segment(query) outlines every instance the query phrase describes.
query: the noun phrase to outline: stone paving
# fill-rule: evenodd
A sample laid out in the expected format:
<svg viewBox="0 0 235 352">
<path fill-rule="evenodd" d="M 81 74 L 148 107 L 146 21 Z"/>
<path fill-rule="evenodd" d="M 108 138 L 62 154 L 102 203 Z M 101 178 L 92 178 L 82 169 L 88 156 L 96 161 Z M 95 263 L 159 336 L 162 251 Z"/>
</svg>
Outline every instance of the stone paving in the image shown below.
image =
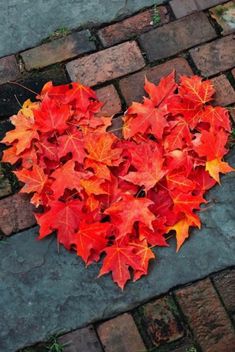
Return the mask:
<svg viewBox="0 0 235 352">
<path fill-rule="evenodd" d="M 176 255 L 173 240 L 170 249 L 161 248 L 156 250 L 159 262 L 152 266 L 149 275 L 136 283 L 130 283 L 122 293 L 107 276 L 95 280 L 99 264 L 86 269 L 79 258 L 61 249 L 59 255 L 53 238 L 36 242 L 37 229 L 28 198 L 17 193 L 20 184 L 3 164 L 0 169 L 0 261 L 0 352 L 16 352 L 27 346 L 23 351 L 46 351 L 52 344 L 50 337 L 57 334 L 62 336 L 55 339 L 65 352 L 139 352 L 143 351 L 162 352 L 235 352 L 234 323 L 235 319 L 234 218 L 234 174 L 228 174 L 222 178 L 222 186 L 216 186 L 206 195 L 211 205 L 200 213 L 203 225 L 200 231 L 195 230 L 180 252 Z M 51 80 L 57 84 L 78 80 L 93 87 L 97 91 L 98 97 L 106 102 L 103 108 L 103 115 L 113 115 L 113 127 L 121 127 L 121 114 L 132 100 L 140 100 L 143 95 L 144 76 L 157 83 L 162 76 L 176 69 L 177 77 L 181 74 L 198 74 L 211 78 L 216 88 L 215 104 L 228 106 L 234 120 L 235 92 L 235 63 L 234 26 L 230 16 L 235 6 L 233 1 L 205 0 L 171 0 L 168 4 L 151 7 L 134 14 L 140 8 L 153 5 L 157 1 L 126 1 L 129 11 L 122 13 L 127 17 L 118 22 L 79 29 L 26 51 L 0 58 L 0 139 L 11 127 L 8 118 L 19 109 L 19 104 L 35 95 L 17 85 L 8 84 L 7 81 L 14 81 L 38 92 L 46 81 Z M 230 163 L 235 167 L 235 149 L 227 156 Z M 18 50 L 37 44 L 39 36 L 36 41 L 13 49 Z M 103 19 L 108 22 L 114 19 L 113 15 Z M 73 3 L 69 0 L 67 7 Z"/>
</svg>

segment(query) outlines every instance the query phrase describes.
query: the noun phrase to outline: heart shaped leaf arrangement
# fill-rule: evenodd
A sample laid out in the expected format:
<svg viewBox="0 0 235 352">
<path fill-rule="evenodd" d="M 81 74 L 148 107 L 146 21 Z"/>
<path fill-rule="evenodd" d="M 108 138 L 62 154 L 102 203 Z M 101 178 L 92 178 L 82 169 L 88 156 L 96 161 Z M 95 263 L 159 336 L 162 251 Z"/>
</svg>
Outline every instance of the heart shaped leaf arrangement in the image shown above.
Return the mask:
<svg viewBox="0 0 235 352">
<path fill-rule="evenodd" d="M 173 73 L 161 80 L 158 87 L 146 79 L 145 89 L 149 97 L 144 99 L 143 103 L 134 102 L 128 109 L 123 118 L 122 139 L 117 137 L 111 127 L 111 117 L 103 117 L 98 114 L 102 106 L 93 90 L 78 83 L 54 86 L 49 81 L 43 88 L 36 102 L 26 101 L 18 114 L 12 117 L 11 121 L 15 129 L 7 133 L 2 142 L 11 147 L 4 151 L 3 161 L 17 165 L 18 170 L 14 174 L 25 184 L 21 191 L 32 195 L 31 202 L 39 209 L 35 215 L 40 228 L 40 240 L 56 230 L 58 243 L 63 245 L 68 250 L 74 249 L 87 265 L 102 259 L 102 265 L 99 276 L 112 272 L 112 278 L 122 289 L 131 276 L 134 281 L 147 274 L 149 261 L 156 257 L 152 250 L 153 246 L 168 246 L 167 239 L 171 231 L 176 237 L 177 251 L 189 235 L 189 227 L 200 227 L 200 220 L 195 211 L 200 210 L 200 203 L 206 203 L 203 194 L 220 180 L 219 175 L 233 170 L 222 158 L 227 153 L 226 144 L 231 130 L 228 111 L 222 107 L 215 107 L 209 104 L 215 92 L 211 82 L 197 76 L 187 77 L 182 75 L 180 84 L 176 84 Z"/>
</svg>

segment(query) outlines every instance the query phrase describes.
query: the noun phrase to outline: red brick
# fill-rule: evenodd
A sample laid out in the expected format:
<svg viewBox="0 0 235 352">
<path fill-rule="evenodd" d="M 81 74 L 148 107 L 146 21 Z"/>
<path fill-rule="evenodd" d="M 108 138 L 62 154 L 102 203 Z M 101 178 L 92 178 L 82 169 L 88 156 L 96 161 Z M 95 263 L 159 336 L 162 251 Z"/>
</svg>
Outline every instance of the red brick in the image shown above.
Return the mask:
<svg viewBox="0 0 235 352">
<path fill-rule="evenodd" d="M 222 29 L 222 35 L 226 35 L 231 33 L 235 31 L 234 19 L 235 17 L 235 2 L 233 1 L 229 1 L 229 2 L 222 5 L 217 6 L 211 9 L 210 8 L 210 13 L 211 17 L 213 17 L 220 26 Z"/>
<path fill-rule="evenodd" d="M 133 16 L 128 18 L 122 21 L 103 28 L 98 31 L 99 37 L 102 43 L 106 47 L 111 46 L 121 42 L 129 39 L 153 28 L 153 9 L 148 10 Z M 169 15 L 166 7 L 160 6 L 156 8 L 160 17 L 157 25 L 160 25 L 169 22 Z"/>
<path fill-rule="evenodd" d="M 234 350 L 235 342 L 235 335 L 230 320 L 227 315 L 219 298 L 209 279 L 206 279 L 184 288 L 175 292 L 181 308 L 190 326 L 197 341 L 201 347 L 203 352 L 230 352 Z"/>
<path fill-rule="evenodd" d="M 176 58 L 154 67 L 143 70 L 120 80 L 119 85 L 122 93 L 128 105 L 133 101 L 141 101 L 143 96 L 145 95 L 144 86 L 145 74 L 149 80 L 154 83 L 157 84 L 163 76 L 167 75 L 176 69 L 177 78 L 179 78 L 179 75 L 192 75 L 193 73 L 187 61 L 183 58 Z"/>
<path fill-rule="evenodd" d="M 206 76 L 210 76 L 227 70 L 232 68 L 235 64 L 235 46 L 234 37 L 231 35 L 226 37 L 222 38 L 201 46 L 190 50 L 190 54 L 195 64 L 200 71 L 202 75 Z"/>
<path fill-rule="evenodd" d="M 113 133 L 119 138 L 121 139 L 123 137 L 122 135 L 122 131 L 123 123 L 122 116 L 119 116 L 112 119 L 112 125 L 108 128 L 108 132 L 109 131 Z"/>
<path fill-rule="evenodd" d="M 66 66 L 67 70 L 70 76 L 73 81 L 80 81 L 84 84 L 91 86 L 120 77 L 125 75 L 136 71 L 140 69 L 145 66 L 144 60 L 138 47 L 136 42 L 132 41 L 121 44 L 87 56 L 70 62 Z"/>
<path fill-rule="evenodd" d="M 215 98 L 214 104 L 219 105 L 225 106 L 228 105 L 235 103 L 235 92 L 232 86 L 228 80 L 225 75 L 221 75 L 217 77 L 216 77 L 211 80 L 213 84 L 216 91 Z"/>
<path fill-rule="evenodd" d="M 170 5 L 177 19 L 191 14 L 196 11 L 204 10 L 211 7 L 222 3 L 228 0 L 171 0 Z"/>
<path fill-rule="evenodd" d="M 191 47 L 212 39 L 216 37 L 216 33 L 205 14 L 201 12 L 202 13 L 196 13 L 176 21 L 172 22 L 165 25 L 149 32 L 141 35 L 140 40 L 141 45 L 146 52 L 148 58 L 150 62 L 158 60 L 163 59 L 176 54 Z"/>
<path fill-rule="evenodd" d="M 90 327 L 83 328 L 64 335 L 59 338 L 59 342 L 64 345 L 64 347 L 63 352 L 102 352 L 102 349 L 99 341 L 95 331 L 92 326 L 88 326 Z"/>
<path fill-rule="evenodd" d="M 223 301 L 228 311 L 235 312 L 235 269 L 231 269 L 233 270 L 227 270 L 213 276 L 213 281 L 219 293 L 219 294 Z"/>
<path fill-rule="evenodd" d="M 229 108 L 230 115 L 233 121 L 234 124 L 235 122 L 235 106 Z"/>
<path fill-rule="evenodd" d="M 104 103 L 104 104 L 101 110 L 100 115 L 105 116 L 111 116 L 120 112 L 122 108 L 121 106 L 121 102 L 117 92 L 114 86 L 113 85 L 109 85 L 107 86 L 96 90 L 97 96 L 100 101 Z"/>
<path fill-rule="evenodd" d="M 90 52 L 96 49 L 95 44 L 90 39 L 90 33 L 88 30 L 84 30 L 84 31 L 73 33 L 65 37 L 60 39 L 54 40 L 50 42 L 26 51 L 21 54 L 23 60 L 25 65 L 26 70 L 30 70 L 45 67 L 49 65 L 69 59 L 82 54 Z"/>
<path fill-rule="evenodd" d="M 146 350 L 140 335 L 132 317 L 130 314 L 125 313 L 125 314 L 119 316 L 115 318 L 105 322 L 99 326 L 97 331 L 105 352 L 145 352 Z"/>
<path fill-rule="evenodd" d="M 183 337 L 184 333 L 183 328 L 180 323 L 179 314 L 172 298 L 165 296 L 165 297 L 158 299 L 153 302 L 146 304 L 142 306 L 137 310 L 137 314 L 140 318 L 137 317 L 139 324 L 142 328 L 145 333 L 151 341 L 152 345 L 157 346 L 175 341 Z"/>
<path fill-rule="evenodd" d="M 6 83 L 6 82 L 15 80 L 20 77 L 20 72 L 16 59 L 14 55 L 10 56 L 4 57 L 0 59 L 0 84 Z"/>
<path fill-rule="evenodd" d="M 5 176 L 2 170 L 1 169 L 1 165 L 0 167 L 0 198 L 10 195 L 12 193 L 11 186 L 9 181 Z"/>
<path fill-rule="evenodd" d="M 20 194 L 16 194 L 14 195 L 0 200 L 0 228 L 5 235 L 9 235 L 13 233 L 30 227 L 35 224 L 35 219 L 33 213 L 33 206 L 29 203 L 29 199 L 27 196 Z"/>
<path fill-rule="evenodd" d="M 235 80 L 235 68 L 231 71 L 234 78 Z"/>
<path fill-rule="evenodd" d="M 188 15 L 193 13 L 194 12 L 198 11 L 198 8 L 194 0 L 172 0 L 171 2 L 170 0 L 170 5 L 177 19 Z"/>
</svg>

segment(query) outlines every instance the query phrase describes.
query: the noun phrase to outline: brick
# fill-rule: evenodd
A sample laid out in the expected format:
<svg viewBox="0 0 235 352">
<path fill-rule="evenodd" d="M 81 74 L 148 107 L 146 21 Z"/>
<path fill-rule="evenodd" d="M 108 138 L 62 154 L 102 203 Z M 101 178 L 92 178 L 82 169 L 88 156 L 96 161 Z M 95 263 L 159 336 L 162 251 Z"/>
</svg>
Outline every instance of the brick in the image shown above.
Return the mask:
<svg viewBox="0 0 235 352">
<path fill-rule="evenodd" d="M 235 342 L 235 335 L 230 320 L 227 315 L 219 298 L 209 279 L 205 279 L 175 292 L 181 308 L 184 313 L 197 341 L 201 347 L 203 352 L 213 352 L 217 351 L 222 352 L 230 352 L 234 350 Z"/>
<path fill-rule="evenodd" d="M 167 24 L 163 26 L 149 32 L 145 33 L 140 36 L 140 43 L 143 48 L 146 52 L 149 61 L 151 62 L 169 57 L 178 53 L 191 47 L 212 39 L 216 37 L 216 33 L 209 21 L 205 13 L 196 13 L 176 21 Z"/>
<path fill-rule="evenodd" d="M 123 137 L 122 135 L 122 131 L 123 123 L 122 116 L 119 116 L 112 119 L 112 125 L 108 128 L 108 132 L 109 131 L 113 133 L 119 138 L 121 139 Z"/>
<path fill-rule="evenodd" d="M 178 80 L 179 75 L 192 75 L 193 72 L 188 63 L 184 58 L 176 58 L 154 67 L 143 70 L 120 80 L 119 85 L 123 96 L 125 100 L 128 105 L 133 101 L 141 101 L 143 96 L 145 95 L 144 86 L 145 74 L 149 80 L 154 83 L 158 84 L 161 78 L 166 75 L 170 74 L 175 68 Z"/>
<path fill-rule="evenodd" d="M 235 15 L 235 2 L 233 1 L 229 1 L 229 2 L 222 5 L 217 6 L 211 9 L 210 8 L 210 13 L 211 17 L 213 17 L 220 26 L 222 29 L 222 35 L 226 35 L 231 33 L 235 31 L 235 25 L 234 21 Z"/>
<path fill-rule="evenodd" d="M 0 200 L 0 228 L 5 235 L 9 235 L 11 234 L 30 227 L 35 224 L 35 219 L 33 213 L 33 206 L 31 205 L 27 196 L 19 194 L 14 195 Z"/>
<path fill-rule="evenodd" d="M 233 123 L 235 123 L 235 106 L 234 106 L 229 109 L 230 115 L 232 119 Z"/>
<path fill-rule="evenodd" d="M 13 55 L 11 56 L 4 57 L 0 59 L 0 84 L 6 83 L 8 81 L 13 81 L 20 77 L 20 72 L 16 59 L 14 55 Z"/>
<path fill-rule="evenodd" d="M 231 71 L 234 78 L 235 80 L 235 68 Z"/>
<path fill-rule="evenodd" d="M 153 28 L 153 9 L 148 10 L 133 16 L 128 18 L 122 21 L 103 28 L 98 31 L 98 35 L 103 45 L 106 47 L 114 45 L 132 38 L 140 34 Z M 166 7 L 161 6 L 157 7 L 159 17 L 159 21 L 157 25 L 160 25 L 169 22 L 169 15 Z"/>
<path fill-rule="evenodd" d="M 22 87 L 15 85 L 8 84 L 0 85 L 0 117 L 7 117 L 17 113 L 20 108 L 19 104 L 16 99 L 22 104 L 25 100 L 30 99 L 35 99 L 35 94 Z M 67 80 L 66 74 L 63 68 L 55 66 L 55 67 L 42 71 L 36 72 L 27 73 L 23 78 L 17 81 L 17 82 L 30 89 L 37 93 L 39 93 L 45 83 L 52 80 L 54 85 L 68 83 L 68 78 Z"/>
<path fill-rule="evenodd" d="M 234 37 L 231 35 L 226 37 L 222 38 L 201 46 L 190 50 L 190 54 L 195 64 L 200 71 L 202 75 L 207 76 L 207 77 L 227 70 L 232 68 L 235 64 L 235 46 Z"/>
<path fill-rule="evenodd" d="M 170 5 L 177 19 L 191 14 L 194 12 L 207 9 L 213 6 L 223 3 L 224 2 L 228 0 L 171 0 Z"/>
<path fill-rule="evenodd" d="M 64 345 L 64 347 L 63 352 L 102 352 L 102 349 L 99 341 L 95 331 L 92 326 L 88 326 L 90 327 L 83 328 L 64 335 L 59 338 L 59 342 Z"/>
<path fill-rule="evenodd" d="M 140 69 L 145 66 L 144 60 L 138 47 L 136 42 L 132 41 L 121 44 L 87 56 L 70 62 L 66 66 L 67 70 L 71 79 L 74 81 L 80 81 L 84 84 L 91 86 L 120 77 L 125 75 L 136 71 Z"/>
<path fill-rule="evenodd" d="M 105 352 L 131 352 L 131 351 L 135 352 L 139 351 L 144 352 L 146 351 L 145 347 L 132 317 L 130 314 L 125 313 L 125 314 L 119 316 L 115 318 L 105 322 L 99 326 L 97 331 Z"/>
<path fill-rule="evenodd" d="M 50 42 L 26 51 L 21 54 L 23 60 L 25 65 L 26 70 L 30 70 L 45 67 L 58 62 L 64 61 L 82 54 L 90 52 L 96 49 L 94 42 L 90 40 L 90 33 L 87 29 L 83 31 L 73 33 L 65 37 L 60 39 L 54 40 Z"/>
<path fill-rule="evenodd" d="M 1 165 L 0 167 L 0 198 L 10 195 L 12 193 L 11 186 L 9 181 L 4 175 L 3 171 L 1 169 Z"/>
<path fill-rule="evenodd" d="M 172 0 L 171 2 L 170 0 L 170 5 L 177 19 L 191 14 L 199 10 L 194 0 Z"/>
<path fill-rule="evenodd" d="M 213 281 L 219 293 L 219 294 L 223 301 L 227 309 L 231 312 L 235 312 L 235 269 L 230 269 L 232 270 L 227 270 L 213 276 Z"/>
<path fill-rule="evenodd" d="M 111 116 L 120 112 L 122 108 L 121 106 L 121 102 L 118 94 L 114 86 L 113 85 L 109 85 L 107 86 L 96 90 L 97 96 L 100 101 L 104 103 L 104 104 L 101 110 L 100 115 L 105 116 Z"/>
<path fill-rule="evenodd" d="M 217 77 L 216 77 L 211 80 L 213 84 L 216 91 L 215 97 L 214 104 L 219 105 L 226 106 L 235 103 L 235 92 L 232 86 L 228 80 L 225 75 L 221 75 Z"/>
<path fill-rule="evenodd" d="M 139 324 L 147 335 L 150 340 L 152 345 L 157 346 L 175 341 L 179 339 L 184 336 L 183 328 L 180 322 L 179 314 L 172 298 L 165 296 L 165 297 L 158 299 L 153 302 L 141 306 L 138 310 L 137 316 L 141 317 L 138 320 Z"/>
</svg>

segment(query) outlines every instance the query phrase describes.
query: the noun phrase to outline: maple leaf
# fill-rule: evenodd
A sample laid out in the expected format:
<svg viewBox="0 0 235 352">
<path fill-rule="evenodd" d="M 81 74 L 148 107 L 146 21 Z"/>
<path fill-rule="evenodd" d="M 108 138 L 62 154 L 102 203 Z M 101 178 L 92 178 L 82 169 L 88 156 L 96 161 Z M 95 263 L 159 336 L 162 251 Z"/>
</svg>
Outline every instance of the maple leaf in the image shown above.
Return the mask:
<svg viewBox="0 0 235 352">
<path fill-rule="evenodd" d="M 173 171 L 173 172 L 167 174 L 166 177 L 167 183 L 169 190 L 177 189 L 180 192 L 186 193 L 194 190 L 196 186 L 195 182 L 194 182 L 185 176 L 185 171 L 180 171 L 182 172 L 177 171 Z"/>
<path fill-rule="evenodd" d="M 223 128 L 227 131 L 230 132 L 231 130 L 231 126 L 229 118 L 228 110 L 222 107 L 220 107 L 206 106 L 202 115 L 202 121 L 207 122 L 209 123 L 213 131 L 217 131 Z"/>
<path fill-rule="evenodd" d="M 111 217 L 111 221 L 119 230 L 119 237 L 123 237 L 124 235 L 132 232 L 133 225 L 136 221 L 140 221 L 148 227 L 148 228 L 153 229 L 152 222 L 155 218 L 154 214 L 149 210 L 149 205 L 153 204 L 151 200 L 144 198 L 134 198 L 133 196 L 125 194 L 122 200 L 114 202 L 110 207 L 105 210 L 105 214 L 110 215 Z"/>
<path fill-rule="evenodd" d="M 211 188 L 215 185 L 216 181 L 211 177 L 210 176 L 208 172 L 204 170 L 204 167 L 197 167 L 196 169 L 191 172 L 190 177 L 198 186 L 200 192 L 205 191 Z"/>
<path fill-rule="evenodd" d="M 173 95 L 168 99 L 167 104 L 167 109 L 173 116 L 177 116 L 178 115 L 182 116 L 187 123 L 190 128 L 190 129 L 194 129 L 200 121 L 202 117 L 203 112 L 202 110 L 202 106 L 195 104 L 195 102 L 188 100 L 183 98 L 178 95 Z"/>
<path fill-rule="evenodd" d="M 80 181 L 81 188 L 82 186 L 89 197 L 91 194 L 98 195 L 103 194 L 107 194 L 107 191 L 103 188 L 104 180 L 102 179 L 100 179 L 95 176 L 93 176 L 87 179 L 82 178 Z"/>
<path fill-rule="evenodd" d="M 70 109 L 68 105 L 59 105 L 57 101 L 51 99 L 46 95 L 41 104 L 40 110 L 34 110 L 35 126 L 42 132 L 50 132 L 54 131 L 63 132 L 68 128 L 68 124 L 66 123 L 70 117 L 71 113 L 70 114 Z"/>
<path fill-rule="evenodd" d="M 147 92 L 155 107 L 160 106 L 165 103 L 166 100 L 173 94 L 177 87 L 177 85 L 175 81 L 175 73 L 174 71 L 167 76 L 162 78 L 159 83 L 160 84 L 156 85 L 150 82 L 145 77 L 145 83 L 144 88 L 146 92 Z"/>
<path fill-rule="evenodd" d="M 148 271 L 149 262 L 151 259 L 155 259 L 155 255 L 151 249 L 148 245 L 147 241 L 144 239 L 142 240 L 137 240 L 134 242 L 130 242 L 128 245 L 133 246 L 135 253 L 137 256 L 136 260 L 140 263 L 139 264 L 141 268 L 141 270 L 136 269 L 134 272 L 133 281 L 137 281 L 142 275 L 146 275 Z"/>
<path fill-rule="evenodd" d="M 86 176 L 85 172 L 81 172 L 75 171 L 75 161 L 73 160 L 69 160 L 63 165 L 57 169 L 50 175 L 50 176 L 55 179 L 51 187 L 52 190 L 56 199 L 63 195 L 66 188 L 72 190 L 72 189 L 76 189 L 77 191 L 81 191 L 82 187 L 80 183 L 81 178 Z M 88 177 L 90 176 L 89 174 Z"/>
<path fill-rule="evenodd" d="M 148 132 L 153 134 L 156 138 L 161 139 L 163 134 L 164 129 L 168 124 L 164 112 L 158 108 L 155 108 L 154 103 L 150 99 L 144 98 L 144 104 L 138 103 L 132 103 L 131 107 L 127 110 L 127 114 L 124 118 L 124 126 L 123 130 L 124 138 L 126 139 L 130 138 L 139 133 L 144 133 Z"/>
<path fill-rule="evenodd" d="M 11 120 L 12 123 L 15 127 L 15 129 L 8 132 L 7 132 L 5 137 L 3 138 L 2 143 L 4 143 L 8 145 L 12 144 L 14 141 L 14 144 L 16 148 L 16 155 L 18 155 L 31 146 L 32 141 L 35 139 L 39 139 L 39 136 L 36 128 L 33 121 L 29 118 L 25 117 L 23 114 L 19 113 L 19 114 L 12 117 Z"/>
<path fill-rule="evenodd" d="M 190 215 L 192 216 L 193 212 L 193 210 L 199 210 L 200 208 L 200 204 L 208 202 L 203 198 L 202 194 L 196 195 L 192 195 L 191 192 L 187 193 L 182 193 L 177 190 L 179 189 L 175 190 L 174 190 L 170 192 L 174 205 L 174 210 L 177 212 L 181 212 L 185 214 Z"/>
<path fill-rule="evenodd" d="M 178 221 L 175 225 L 168 227 L 167 232 L 169 232 L 173 230 L 176 232 L 177 248 L 176 250 L 178 251 L 184 242 L 189 236 L 189 227 L 191 226 L 195 226 L 199 228 L 200 228 L 200 221 L 198 217 L 194 214 L 192 215 L 188 215 L 186 216 L 182 219 Z"/>
<path fill-rule="evenodd" d="M 166 228 L 165 221 L 166 223 L 166 218 L 160 217 L 162 218 L 156 218 L 152 223 L 154 230 L 154 231 L 151 230 L 143 224 L 139 222 L 139 237 L 141 240 L 144 239 L 152 246 L 168 246 L 168 245 L 164 236 L 163 236 L 166 232 L 167 226 Z"/>
<path fill-rule="evenodd" d="M 69 153 L 71 153 L 74 160 L 82 164 L 86 154 L 85 153 L 84 146 L 83 137 L 81 132 L 75 128 L 71 130 L 67 130 L 65 135 L 61 136 L 57 139 L 58 141 L 58 155 L 60 158 L 65 156 Z"/>
<path fill-rule="evenodd" d="M 57 230 L 57 238 L 59 243 L 64 245 L 65 249 L 71 249 L 72 246 L 76 246 L 76 231 L 78 230 L 80 218 L 78 217 L 82 215 L 82 209 L 83 203 L 79 200 L 71 200 L 67 202 L 55 201 L 51 203 L 51 208 L 47 213 L 40 215 L 36 214 L 37 221 L 40 226 L 39 239 L 41 239 L 51 234 L 52 230 Z"/>
<path fill-rule="evenodd" d="M 216 158 L 213 160 L 207 161 L 206 164 L 206 171 L 208 171 L 210 175 L 214 180 L 220 184 L 219 172 L 220 173 L 225 173 L 223 174 L 233 171 L 235 171 L 235 169 L 231 167 L 228 163 L 221 160 L 221 158 Z"/>
<path fill-rule="evenodd" d="M 14 171 L 14 173 L 21 182 L 25 183 L 25 184 L 21 190 L 21 192 L 28 193 L 34 192 L 41 193 L 49 176 L 45 175 L 43 169 L 41 168 L 36 164 L 34 164 L 32 170 L 27 170 Z"/>
<path fill-rule="evenodd" d="M 120 164 L 122 160 L 121 156 L 122 152 L 122 150 L 123 149 L 114 147 L 114 143 L 117 142 L 117 137 L 110 133 L 111 134 L 103 133 L 98 133 L 94 134 L 90 134 L 85 137 L 85 149 L 86 149 L 88 153 L 87 157 L 91 159 L 107 165 L 112 166 L 118 165 Z"/>
<path fill-rule="evenodd" d="M 154 147 L 150 144 L 142 144 L 137 147 L 133 151 L 132 156 L 133 160 L 132 162 L 135 167 L 137 167 L 137 172 L 130 172 L 125 176 L 121 178 L 129 182 L 145 187 L 146 191 L 154 187 L 157 182 L 164 176 L 166 172 L 163 167 L 164 160 L 157 146 Z"/>
<path fill-rule="evenodd" d="M 113 245 L 104 249 L 106 255 L 103 261 L 103 264 L 98 277 L 99 277 L 110 272 L 112 272 L 113 281 L 117 283 L 119 287 L 123 290 L 126 283 L 130 278 L 130 273 L 129 269 L 130 267 L 135 270 L 139 270 L 142 271 L 142 268 L 140 264 L 137 260 L 137 256 L 134 252 L 132 246 L 126 244 L 122 241 L 116 241 Z"/>
<path fill-rule="evenodd" d="M 79 225 L 79 229 L 76 234 L 76 238 L 77 254 L 82 257 L 85 263 L 89 264 L 89 257 L 93 251 L 93 262 L 94 260 L 94 252 L 96 255 L 96 261 L 98 261 L 101 253 L 106 246 L 108 241 L 108 235 L 110 231 L 111 227 L 110 223 L 101 223 L 99 222 L 87 223 L 86 220 L 82 220 Z"/>
<path fill-rule="evenodd" d="M 204 130 L 199 134 L 198 134 L 196 139 L 193 140 L 194 149 L 198 154 L 200 156 L 206 156 L 208 162 L 216 158 L 220 158 L 226 154 L 227 153 L 227 149 L 225 147 L 226 144 L 228 139 L 228 135 L 225 131 L 221 129 L 219 132 L 219 136 L 213 132 Z"/>
<path fill-rule="evenodd" d="M 205 80 L 203 81 L 201 77 L 195 76 L 188 77 L 186 76 L 181 76 L 181 79 L 179 89 L 179 94 L 183 97 L 195 103 L 195 104 L 202 105 L 212 100 L 212 96 L 214 95 L 215 91 L 212 84 L 209 80 Z"/>
<path fill-rule="evenodd" d="M 176 118 L 178 119 L 175 119 L 173 128 L 171 128 L 169 135 L 168 134 L 164 140 L 164 144 L 165 150 L 170 151 L 172 151 L 176 149 L 183 149 L 184 146 L 188 146 L 191 144 L 192 136 L 189 129 L 188 124 L 185 120 L 181 118 Z"/>
</svg>

